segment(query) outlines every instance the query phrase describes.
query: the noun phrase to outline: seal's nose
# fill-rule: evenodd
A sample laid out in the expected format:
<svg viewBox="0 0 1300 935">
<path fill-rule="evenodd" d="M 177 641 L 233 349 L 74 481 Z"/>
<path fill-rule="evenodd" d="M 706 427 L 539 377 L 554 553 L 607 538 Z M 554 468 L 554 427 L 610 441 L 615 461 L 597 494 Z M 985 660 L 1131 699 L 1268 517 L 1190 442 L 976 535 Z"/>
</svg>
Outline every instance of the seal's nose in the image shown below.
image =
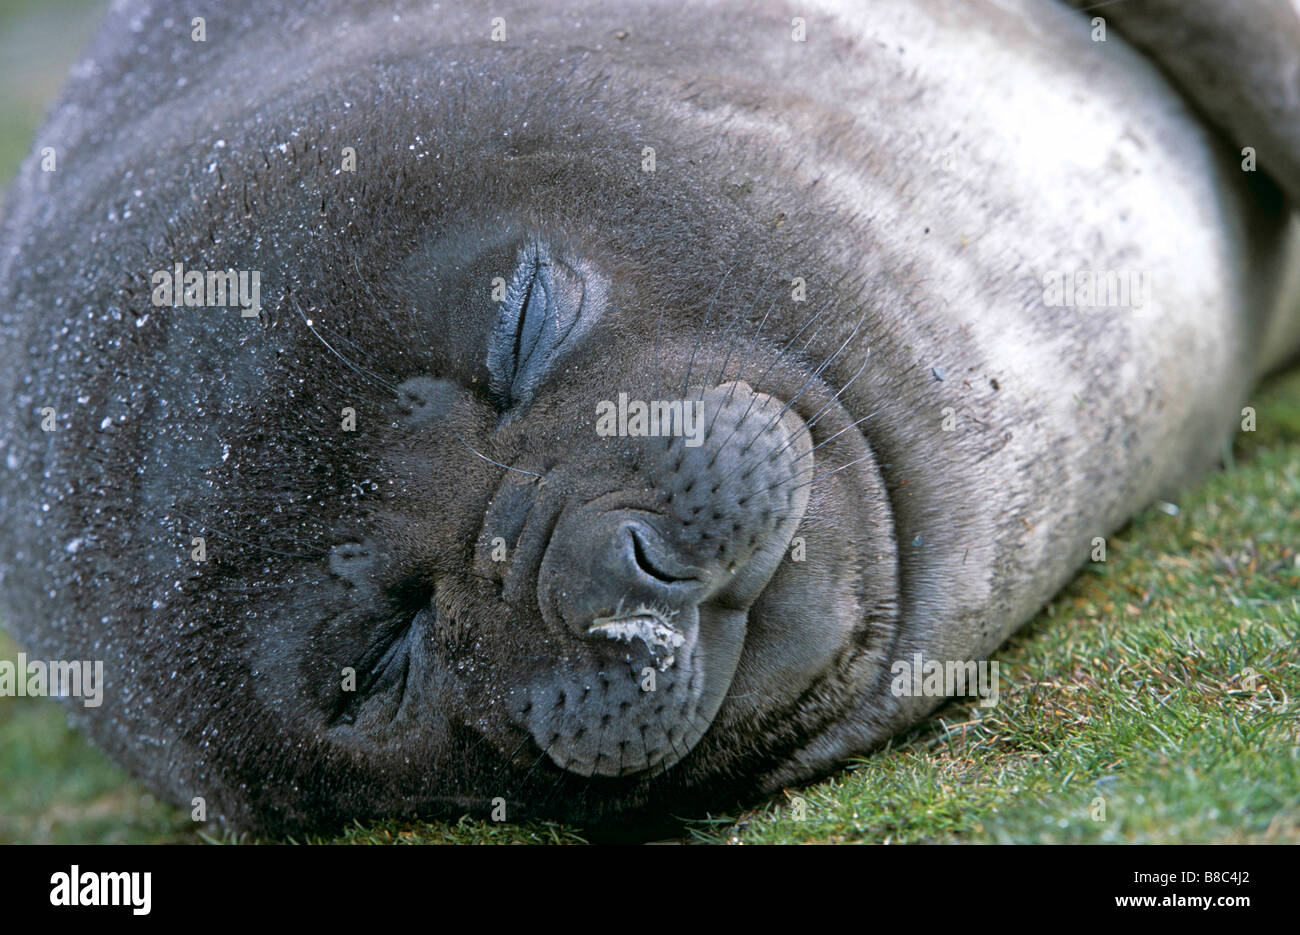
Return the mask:
<svg viewBox="0 0 1300 935">
<path fill-rule="evenodd" d="M 640 522 L 628 521 L 623 523 L 620 530 L 622 542 L 622 565 L 635 568 L 639 577 L 649 582 L 657 582 L 661 587 L 700 582 L 701 571 L 678 561 L 654 531 Z"/>
<path fill-rule="evenodd" d="M 613 511 L 590 516 L 576 516 L 556 529 L 556 536 L 582 548 L 563 548 L 565 560 L 554 593 L 560 613 L 571 632 L 583 638 L 645 636 L 652 631 L 660 638 L 671 641 L 668 631 L 696 604 L 707 589 L 707 573 L 680 557 L 649 521 L 629 511 Z M 624 632 L 630 626 L 639 632 Z"/>
<path fill-rule="evenodd" d="M 546 546 L 538 577 L 538 598 L 546 617 L 580 638 L 643 636 L 649 646 L 673 629 L 690 638 L 701 602 L 712 601 L 727 609 L 744 610 L 756 600 L 775 571 L 806 507 L 813 461 L 809 431 L 799 417 L 770 396 L 757 394 L 745 383 L 724 384 L 699 394 L 700 445 L 688 445 L 684 437 L 655 437 L 647 440 L 647 467 L 637 481 L 648 486 L 651 497 L 635 491 L 616 491 L 563 512 Z"/>
</svg>

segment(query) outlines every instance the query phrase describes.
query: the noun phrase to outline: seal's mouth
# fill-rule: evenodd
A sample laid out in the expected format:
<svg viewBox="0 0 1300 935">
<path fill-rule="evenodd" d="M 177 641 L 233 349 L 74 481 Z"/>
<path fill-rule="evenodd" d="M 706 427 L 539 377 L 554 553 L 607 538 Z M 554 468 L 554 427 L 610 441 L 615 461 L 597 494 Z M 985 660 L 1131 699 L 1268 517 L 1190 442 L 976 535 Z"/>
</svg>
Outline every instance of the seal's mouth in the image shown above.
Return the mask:
<svg viewBox="0 0 1300 935">
<path fill-rule="evenodd" d="M 655 660 L 658 670 L 662 672 L 672 667 L 675 661 L 675 651 L 685 643 L 686 635 L 672 626 L 669 620 L 677 613 L 640 605 L 630 615 L 597 618 L 587 632 L 591 635 L 597 635 L 625 642 L 640 640 Z"/>
</svg>

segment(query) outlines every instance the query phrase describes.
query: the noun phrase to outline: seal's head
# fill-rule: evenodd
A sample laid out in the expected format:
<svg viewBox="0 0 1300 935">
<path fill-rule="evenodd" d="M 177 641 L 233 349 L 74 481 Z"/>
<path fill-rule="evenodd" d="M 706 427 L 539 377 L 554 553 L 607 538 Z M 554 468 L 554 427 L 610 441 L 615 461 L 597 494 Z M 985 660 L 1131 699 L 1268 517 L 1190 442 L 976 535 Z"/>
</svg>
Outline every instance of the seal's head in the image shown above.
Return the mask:
<svg viewBox="0 0 1300 935">
<path fill-rule="evenodd" d="M 753 303 L 720 312 L 725 285 L 700 290 L 691 309 L 635 307 L 642 286 L 604 272 L 609 258 L 583 256 L 532 231 L 472 257 L 456 236 L 420 258 L 442 281 L 496 282 L 498 302 L 478 302 L 479 367 L 413 375 L 392 386 L 386 425 L 373 439 L 375 498 L 355 515 L 355 532 L 332 546 L 317 616 L 300 614 L 267 645 L 264 669 L 284 671 L 287 684 L 317 686 L 313 732 L 364 770 L 387 776 L 409 773 L 408 801 L 463 804 L 505 798 L 520 812 L 604 818 L 656 800 L 753 787 L 766 771 L 775 772 L 843 711 L 892 634 L 893 547 L 883 496 L 862 426 L 843 406 L 845 390 L 870 367 L 852 328 L 831 352 L 816 360 L 791 350 L 818 316 L 778 323 Z"/>
</svg>

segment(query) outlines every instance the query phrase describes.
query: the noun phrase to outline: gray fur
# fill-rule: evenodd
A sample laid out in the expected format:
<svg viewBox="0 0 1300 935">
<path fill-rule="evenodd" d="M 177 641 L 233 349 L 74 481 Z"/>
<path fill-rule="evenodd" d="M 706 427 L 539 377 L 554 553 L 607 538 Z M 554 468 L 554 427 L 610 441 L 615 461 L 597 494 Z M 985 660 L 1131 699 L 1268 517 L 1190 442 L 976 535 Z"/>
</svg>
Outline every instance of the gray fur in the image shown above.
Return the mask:
<svg viewBox="0 0 1300 935">
<path fill-rule="evenodd" d="M 106 703 L 82 719 L 94 739 L 159 792 L 240 826 L 282 833 L 358 819 L 485 810 L 500 796 L 511 812 L 598 820 L 687 812 L 803 781 L 884 740 L 943 702 L 890 691 L 893 661 L 983 659 L 1071 578 L 1098 537 L 1213 466 L 1257 377 L 1296 348 L 1295 224 L 1272 182 L 1242 175 L 1234 148 L 1120 35 L 1092 43 L 1087 17 L 1047 0 L 777 4 L 499 4 L 495 6 L 324 2 L 223 4 L 194 44 L 186 18 L 146 2 L 114 8 L 38 140 L 58 150 L 57 172 L 25 164 L 0 226 L 0 610 L 28 649 L 49 656 L 106 660 Z M 261 319 L 230 309 L 153 307 L 149 276 L 175 264 L 263 271 Z M 618 396 L 701 401 L 713 427 L 704 446 L 596 435 L 595 407 Z M 1082 269 L 1142 272 L 1152 286 L 1142 307 L 1046 305 L 1043 276 Z M 683 649 L 654 695 L 627 681 L 666 661 L 655 640 L 677 627 Z M 1292 187 L 1297 145 L 1278 132 L 1261 167 Z M 1273 70 L 1243 71 L 1230 100 L 1272 94 Z M 670 686 L 695 700 L 657 710 Z M 193 536 L 206 537 L 208 561 L 190 559 Z M 491 42 L 492 16 L 505 17 L 507 41 Z M 346 146 L 357 150 L 357 172 L 339 172 Z M 792 18 L 806 19 L 807 42 L 791 41 Z M 56 431 L 40 430 L 43 406 L 57 410 Z M 343 407 L 356 409 L 356 433 L 340 428 Z M 798 536 L 808 560 L 782 558 Z"/>
</svg>

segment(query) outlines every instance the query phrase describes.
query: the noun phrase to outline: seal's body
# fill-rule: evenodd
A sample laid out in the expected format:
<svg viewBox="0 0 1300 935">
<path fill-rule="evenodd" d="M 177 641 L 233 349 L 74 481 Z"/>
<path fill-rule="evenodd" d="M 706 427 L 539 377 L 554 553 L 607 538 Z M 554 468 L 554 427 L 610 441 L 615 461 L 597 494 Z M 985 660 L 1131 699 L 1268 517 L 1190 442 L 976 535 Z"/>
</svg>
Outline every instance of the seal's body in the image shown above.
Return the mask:
<svg viewBox="0 0 1300 935">
<path fill-rule="evenodd" d="M 1241 170 L 1241 157 L 1142 55 L 1054 2 L 879 2 L 805 5 L 574 4 L 562 11 L 520 4 L 428 11 L 424 4 L 239 4 L 195 26 L 144 4 L 111 15 L 36 145 L 55 149 L 55 172 L 31 157 L 9 199 L 0 238 L 3 617 L 29 649 L 51 657 L 106 660 L 105 703 L 82 717 L 96 739 L 158 790 L 243 826 L 279 832 L 369 817 L 464 812 L 504 798 L 509 813 L 604 819 L 651 810 L 677 813 L 811 777 L 921 718 L 943 698 L 897 691 L 896 662 L 982 659 L 1068 580 L 1101 536 L 1214 464 L 1255 380 L 1297 346 L 1294 226 L 1276 187 Z"/>
</svg>

